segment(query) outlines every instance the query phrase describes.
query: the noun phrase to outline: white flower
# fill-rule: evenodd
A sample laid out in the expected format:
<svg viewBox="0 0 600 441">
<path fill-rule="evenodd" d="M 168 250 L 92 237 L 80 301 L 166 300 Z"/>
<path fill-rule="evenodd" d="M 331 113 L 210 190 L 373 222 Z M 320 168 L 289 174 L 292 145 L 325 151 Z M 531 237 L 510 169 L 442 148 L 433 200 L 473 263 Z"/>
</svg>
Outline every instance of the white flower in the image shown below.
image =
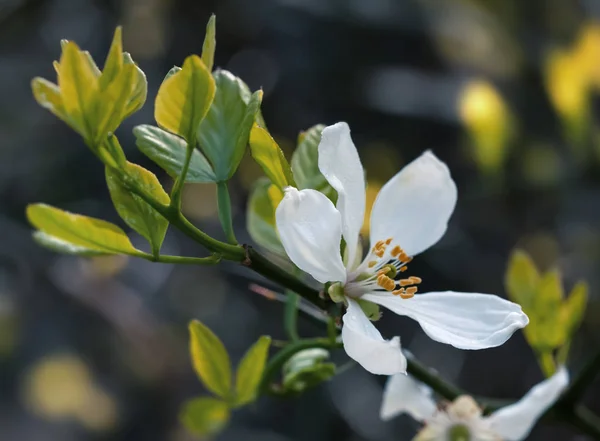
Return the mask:
<svg viewBox="0 0 600 441">
<path fill-rule="evenodd" d="M 518 402 L 504 407 L 487 416 L 483 416 L 481 410 L 470 396 L 461 396 L 443 409 L 438 409 L 428 388 L 404 374 L 396 374 L 388 379 L 384 392 L 380 415 L 384 421 L 403 413 L 407 413 L 417 420 L 426 424 L 414 441 L 445 441 L 455 439 L 463 439 L 473 441 L 519 441 L 525 439 L 537 421 L 547 409 L 553 405 L 568 385 L 569 377 L 566 369 L 562 366 L 554 375 L 535 386 Z"/>
<path fill-rule="evenodd" d="M 438 292 L 414 295 L 421 280 L 416 276 L 400 278 L 413 256 L 435 244 L 443 235 L 456 202 L 457 190 L 447 167 L 430 152 L 425 153 L 404 168 L 382 187 L 373 206 L 370 223 L 370 241 L 372 248 L 361 263 L 359 236 L 365 213 L 365 185 L 364 172 L 346 122 L 324 128 L 318 150 L 318 167 L 329 183 L 338 193 L 337 207 L 322 193 L 313 189 L 298 190 L 289 186 L 276 211 L 276 222 L 282 244 L 291 260 L 300 268 L 321 283 L 334 282 L 330 292 L 339 292 L 347 305 L 347 310 L 343 318 L 342 338 L 347 354 L 372 373 L 389 375 L 406 371 L 406 360 L 401 351 L 398 336 L 386 341 L 366 316 L 357 300 L 371 302 L 416 320 L 432 339 L 463 349 L 482 349 L 501 345 L 518 329 L 527 325 L 528 319 L 519 306 L 496 296 L 476 293 Z M 344 259 L 340 251 L 342 237 L 345 242 Z"/>
</svg>

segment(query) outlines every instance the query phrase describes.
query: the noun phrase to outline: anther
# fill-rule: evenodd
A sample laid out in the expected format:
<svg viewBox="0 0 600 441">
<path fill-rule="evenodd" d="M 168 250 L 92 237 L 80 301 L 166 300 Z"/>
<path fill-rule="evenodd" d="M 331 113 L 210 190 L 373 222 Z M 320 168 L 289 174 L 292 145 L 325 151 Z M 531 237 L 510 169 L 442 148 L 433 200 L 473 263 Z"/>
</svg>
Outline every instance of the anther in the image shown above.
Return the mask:
<svg viewBox="0 0 600 441">
<path fill-rule="evenodd" d="M 404 288 L 400 288 L 400 289 L 392 291 L 392 294 L 395 295 L 401 295 L 405 294 L 405 290 Z"/>
<path fill-rule="evenodd" d="M 368 263 L 368 267 L 370 268 L 373 268 L 377 263 L 377 261 L 371 261 Z"/>
<path fill-rule="evenodd" d="M 412 280 L 412 278 L 407 278 L 409 279 L 402 279 L 398 281 L 399 285 L 403 287 L 411 285 L 415 284 L 414 283 Z"/>
<path fill-rule="evenodd" d="M 392 238 L 388 238 L 385 242 L 386 245 L 390 245 L 392 241 Z"/>
<path fill-rule="evenodd" d="M 398 270 L 401 272 L 405 272 L 407 269 L 407 267 L 405 266 L 403 267 L 402 267 Z"/>
<path fill-rule="evenodd" d="M 418 288 L 414 286 L 410 286 L 412 287 L 406 288 L 406 294 L 412 296 L 417 292 Z"/>
<path fill-rule="evenodd" d="M 397 257 L 399 255 L 403 252 L 401 247 L 397 245 L 392 249 L 391 254 L 393 257 Z"/>
<path fill-rule="evenodd" d="M 383 274 L 382 274 L 378 276 L 377 281 L 378 285 L 388 291 L 393 291 L 396 285 L 394 280 Z"/>
<path fill-rule="evenodd" d="M 422 279 L 418 277 L 414 276 L 409 277 L 409 278 L 412 282 L 412 284 L 420 284 L 422 281 Z"/>
<path fill-rule="evenodd" d="M 399 294 L 402 299 L 409 299 L 413 297 L 414 297 L 414 293 L 412 293 L 404 292 Z"/>
<path fill-rule="evenodd" d="M 390 272 L 390 268 L 387 266 L 385 266 L 382 268 L 377 272 L 378 276 L 381 275 L 386 275 Z"/>
</svg>

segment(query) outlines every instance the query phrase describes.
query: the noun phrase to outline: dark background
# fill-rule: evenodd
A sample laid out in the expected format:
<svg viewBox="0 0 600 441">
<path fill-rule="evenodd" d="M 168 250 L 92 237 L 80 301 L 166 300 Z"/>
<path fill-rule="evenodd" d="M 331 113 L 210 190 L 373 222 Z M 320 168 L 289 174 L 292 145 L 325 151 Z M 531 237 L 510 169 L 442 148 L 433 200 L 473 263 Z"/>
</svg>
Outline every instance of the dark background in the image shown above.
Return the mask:
<svg viewBox="0 0 600 441">
<path fill-rule="evenodd" d="M 140 123 L 153 123 L 153 98 L 166 72 L 192 53 L 200 53 L 206 24 L 211 12 L 217 13 L 217 49 L 215 65 L 231 70 L 251 86 L 264 88 L 263 112 L 269 128 L 289 156 L 299 131 L 318 123 L 349 122 L 371 182 L 382 182 L 427 148 L 448 163 L 459 189 L 459 202 L 444 240 L 411 264 L 411 271 L 424 279 L 423 289 L 487 292 L 505 296 L 503 277 L 510 251 L 517 246 L 527 249 L 541 269 L 560 266 L 567 292 L 581 278 L 590 283 L 590 301 L 584 322 L 571 348 L 570 367 L 576 371 L 599 344 L 600 313 L 597 295 L 600 254 L 600 150 L 594 124 L 580 160 L 548 97 L 544 80 L 545 56 L 552 47 L 572 45 L 582 28 L 600 12 L 599 1 L 547 0 L 348 0 L 227 0 L 215 1 L 133 0 L 108 2 L 85 0 L 0 0 L 0 440 L 62 441 L 85 440 L 191 440 L 177 421 L 178 407 L 188 398 L 204 392 L 190 365 L 187 350 L 187 322 L 194 317 L 204 321 L 222 338 L 235 362 L 261 333 L 282 339 L 282 306 L 250 291 L 250 282 L 276 288 L 241 268 L 227 263 L 216 268 L 178 267 L 125 259 L 84 260 L 52 254 L 33 243 L 23 212 L 27 203 L 41 201 L 66 209 L 120 223 L 107 192 L 102 168 L 73 131 L 34 102 L 29 85 L 34 75 L 56 80 L 51 62 L 60 56 L 60 38 L 73 39 L 102 65 L 116 25 L 123 24 L 125 46 L 147 75 L 150 95 L 145 106 L 122 125 L 118 133 L 129 159 L 153 170 L 168 188 L 171 180 L 136 149 L 130 129 Z M 220 440 L 410 440 L 419 426 L 405 416 L 383 424 L 378 417 L 384 379 L 356 367 L 294 401 L 264 399 L 236 414 Z M 535 359 L 520 332 L 500 348 L 474 352 L 463 352 L 428 340 L 413 321 L 386 313 L 380 327 L 384 336 L 401 335 L 403 345 L 426 363 L 474 394 L 516 399 L 543 378 Z M 518 127 L 508 150 L 506 163 L 492 174 L 480 171 L 458 109 L 462 87 L 476 77 L 493 83 L 510 108 Z M 187 187 L 184 202 L 188 216 L 206 231 L 219 236 L 213 187 L 198 185 Z M 246 158 L 232 186 L 237 239 L 248 243 L 244 211 L 248 188 L 261 171 Z M 168 254 L 203 255 L 203 250 L 175 231 L 170 231 L 163 247 Z M 542 425 L 531 434 L 531 440 L 585 440 L 565 427 Z M 301 319 L 302 335 L 319 335 L 323 330 Z M 598 412 L 600 403 L 590 385 L 587 401 Z"/>
</svg>

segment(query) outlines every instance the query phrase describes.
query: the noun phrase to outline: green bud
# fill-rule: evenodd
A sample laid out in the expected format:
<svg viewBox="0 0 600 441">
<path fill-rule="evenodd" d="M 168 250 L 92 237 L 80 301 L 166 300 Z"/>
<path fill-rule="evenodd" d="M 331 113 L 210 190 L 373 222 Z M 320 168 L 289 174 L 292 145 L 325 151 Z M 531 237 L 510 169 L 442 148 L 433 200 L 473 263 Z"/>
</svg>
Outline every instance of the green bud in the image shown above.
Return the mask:
<svg viewBox="0 0 600 441">
<path fill-rule="evenodd" d="M 321 348 L 311 348 L 297 353 L 286 362 L 283 367 L 283 388 L 285 392 L 292 395 L 296 395 L 329 379 L 335 374 L 335 365 L 326 361 L 329 357 L 329 352 Z"/>
<path fill-rule="evenodd" d="M 448 441 L 471 441 L 471 434 L 468 427 L 462 424 L 458 424 L 451 427 L 448 432 Z"/>
<path fill-rule="evenodd" d="M 327 288 L 327 292 L 333 302 L 338 303 L 342 303 L 344 300 L 344 290 L 342 284 L 338 282 L 332 284 Z"/>
</svg>

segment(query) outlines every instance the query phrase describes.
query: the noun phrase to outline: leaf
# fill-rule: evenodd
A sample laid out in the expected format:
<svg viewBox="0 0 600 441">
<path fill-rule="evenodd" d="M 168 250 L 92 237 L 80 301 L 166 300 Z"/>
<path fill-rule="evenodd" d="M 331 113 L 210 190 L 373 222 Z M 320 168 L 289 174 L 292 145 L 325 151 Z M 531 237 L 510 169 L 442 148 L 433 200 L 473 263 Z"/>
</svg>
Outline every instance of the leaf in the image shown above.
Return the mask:
<svg viewBox="0 0 600 441">
<path fill-rule="evenodd" d="M 62 98 L 60 94 L 60 90 L 57 85 L 39 77 L 33 79 L 31 84 L 34 97 L 40 106 L 44 107 L 77 131 L 77 127 L 66 112 L 64 107 Z"/>
<path fill-rule="evenodd" d="M 122 118 L 125 119 L 138 110 L 144 105 L 147 97 L 147 80 L 144 73 L 134 62 L 129 53 L 125 52 L 123 54 L 123 63 L 126 65 L 135 65 L 135 73 L 132 86 L 127 103 L 125 107 L 124 113 Z"/>
<path fill-rule="evenodd" d="M 507 270 L 505 276 L 505 284 L 508 295 L 511 300 L 522 305 L 527 314 L 533 305 L 538 289 L 540 281 L 540 275 L 532 260 L 527 253 L 521 250 L 515 250 L 510 257 Z"/>
<path fill-rule="evenodd" d="M 207 327 L 197 320 L 193 320 L 189 325 L 190 335 L 190 349 L 193 365 L 196 372 L 206 388 L 224 399 L 228 399 L 231 394 L 231 368 L 228 353 L 219 338 Z"/>
<path fill-rule="evenodd" d="M 99 79 L 99 86 L 101 90 L 106 89 L 110 83 L 114 81 L 120 73 L 123 66 L 123 57 L 122 34 L 122 29 L 119 25 L 115 31 L 112 43 L 104 65 L 104 68 Z"/>
<path fill-rule="evenodd" d="M 300 189 L 314 189 L 323 193 L 335 202 L 337 198 L 337 194 L 321 173 L 318 167 L 318 146 L 320 142 L 322 130 L 326 127 L 323 125 L 315 125 L 306 131 L 301 133 L 298 138 L 298 144 L 291 159 L 291 167 L 295 181 Z"/>
<path fill-rule="evenodd" d="M 532 319 L 533 326 L 538 334 L 538 340 L 535 344 L 537 349 L 542 350 L 555 349 L 566 342 L 566 327 L 560 320 L 561 306 L 563 299 L 563 290 L 562 283 L 559 271 L 555 269 L 546 273 L 540 281 L 538 291 L 534 301 L 533 307 L 528 313 Z"/>
<path fill-rule="evenodd" d="M 283 190 L 287 185 L 296 186 L 292 174 L 291 168 L 279 146 L 267 131 L 259 126 L 255 123 L 252 128 L 249 141 L 252 155 L 255 160 L 261 167 L 272 183 Z"/>
<path fill-rule="evenodd" d="M 91 256 L 108 255 L 112 253 L 98 251 L 69 243 L 53 236 L 51 236 L 41 231 L 34 231 L 33 236 L 34 240 L 40 245 L 53 251 L 66 254 L 70 254 L 82 256 Z"/>
<path fill-rule="evenodd" d="M 168 71 L 163 80 L 163 82 L 165 81 L 172 76 L 180 71 L 181 71 L 181 67 L 175 66 Z"/>
<path fill-rule="evenodd" d="M 212 14 L 208 22 L 206 30 L 205 38 L 203 43 L 202 54 L 202 59 L 205 65 L 209 71 L 212 71 L 214 61 L 214 57 L 216 46 L 216 40 L 215 36 L 216 30 L 216 16 Z"/>
<path fill-rule="evenodd" d="M 246 353 L 238 366 L 236 380 L 236 388 L 235 405 L 239 407 L 255 400 L 256 398 L 267 358 L 271 340 L 270 336 L 261 336 L 258 340 Z"/>
<path fill-rule="evenodd" d="M 207 68 L 198 56 L 192 55 L 185 59 L 182 69 L 163 81 L 158 92 L 155 103 L 155 118 L 159 126 L 186 139 L 189 143 L 195 139 L 196 131 L 209 109 L 215 95 L 215 82 Z"/>
<path fill-rule="evenodd" d="M 139 149 L 147 156 L 167 172 L 172 178 L 177 178 L 181 173 L 186 154 L 187 145 L 186 141 L 179 137 L 157 127 L 148 125 L 139 125 L 134 128 L 133 132 L 136 138 L 136 143 Z M 216 178 L 211 166 L 199 150 L 194 149 L 192 154 L 188 171 L 186 178 L 186 182 L 193 183 L 207 183 L 216 182 Z"/>
<path fill-rule="evenodd" d="M 272 185 L 267 178 L 260 178 L 254 185 L 251 191 L 247 209 L 247 229 L 254 242 L 266 249 L 274 253 L 285 256 L 285 252 L 277 234 L 275 220 L 275 209 L 269 196 L 269 189 Z"/>
<path fill-rule="evenodd" d="M 27 217 L 33 226 L 47 235 L 69 243 L 73 245 L 104 253 L 138 255 L 139 251 L 135 249 L 124 232 L 118 226 L 102 220 L 72 213 L 44 204 L 32 204 L 27 207 Z"/>
<path fill-rule="evenodd" d="M 145 201 L 133 193 L 124 186 L 116 173 L 110 168 L 106 166 L 106 180 L 113 204 L 121 217 L 130 227 L 143 236 L 150 244 L 154 255 L 158 255 L 168 227 L 168 221 Z M 156 200 L 164 205 L 169 204 L 170 199 L 157 178 L 153 173 L 136 164 L 126 162 L 125 172 L 136 181 L 138 185 Z"/>
<path fill-rule="evenodd" d="M 94 139 L 94 110 L 98 89 L 98 78 L 88 58 L 78 47 L 74 42 L 68 42 L 64 46 L 59 65 L 58 83 L 65 111 L 74 123 L 76 130 L 90 142 Z"/>
<path fill-rule="evenodd" d="M 244 92 L 245 86 L 241 80 L 229 72 L 223 70 L 219 70 L 213 73 L 217 87 L 215 97 L 208 113 L 199 128 L 197 139 L 201 149 L 211 164 L 219 181 L 224 181 L 230 178 L 236 170 L 244 154 L 249 139 L 250 131 L 260 106 L 263 93 L 259 91 L 249 97 Z"/>
<path fill-rule="evenodd" d="M 214 435 L 223 429 L 227 423 L 230 417 L 230 411 L 227 403 L 216 398 L 208 397 L 200 397 L 188 401 L 184 404 L 180 413 L 180 420 L 188 430 L 197 435 Z"/>
<path fill-rule="evenodd" d="M 587 305 L 588 293 L 588 285 L 584 282 L 580 282 L 575 285 L 568 297 L 563 303 L 561 312 L 563 319 L 562 321 L 565 325 L 565 331 L 567 335 L 567 339 L 571 337 L 580 325 L 583 319 Z"/>
</svg>

